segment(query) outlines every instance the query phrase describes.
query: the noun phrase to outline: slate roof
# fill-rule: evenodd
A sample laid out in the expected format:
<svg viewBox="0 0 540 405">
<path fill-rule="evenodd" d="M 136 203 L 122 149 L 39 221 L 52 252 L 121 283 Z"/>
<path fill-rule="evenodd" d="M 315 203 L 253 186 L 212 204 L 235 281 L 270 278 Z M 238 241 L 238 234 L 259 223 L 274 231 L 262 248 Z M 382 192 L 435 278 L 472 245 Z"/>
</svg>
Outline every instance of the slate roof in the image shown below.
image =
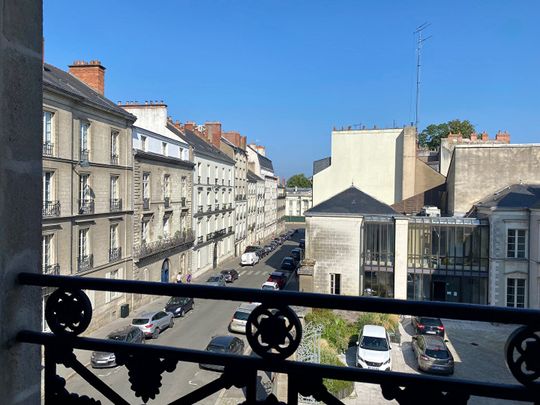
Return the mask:
<svg viewBox="0 0 540 405">
<path fill-rule="evenodd" d="M 135 121 L 136 117 L 123 109 L 110 100 L 97 92 L 80 80 L 72 75 L 52 65 L 45 63 L 43 67 L 43 85 L 52 89 L 68 95 L 74 98 L 83 100 L 92 105 L 103 110 L 122 116 L 127 119 Z"/>
<path fill-rule="evenodd" d="M 355 187 L 351 187 L 337 194 L 329 199 L 318 204 L 305 212 L 305 216 L 351 216 L 374 215 L 398 215 L 398 213 L 388 205 L 374 198 Z"/>
<path fill-rule="evenodd" d="M 514 184 L 498 192 L 477 204 L 476 207 L 497 208 L 519 209 L 530 208 L 535 208 L 540 209 L 540 185 Z"/>
<path fill-rule="evenodd" d="M 331 157 L 325 157 L 327 158 L 320 159 L 313 162 L 313 175 L 317 174 L 331 165 Z"/>
<path fill-rule="evenodd" d="M 257 153 L 259 161 L 260 167 L 272 172 L 273 173 L 274 171 L 272 161 L 266 157 L 258 153 Z"/>
<path fill-rule="evenodd" d="M 263 181 L 263 179 L 258 176 L 253 172 L 249 170 L 248 169 L 247 176 L 247 180 L 250 181 L 254 182 L 259 181 Z"/>
<path fill-rule="evenodd" d="M 202 139 L 191 130 L 184 129 L 183 134 L 185 139 L 194 149 L 195 154 L 197 154 L 211 158 L 219 160 L 225 163 L 234 165 L 236 162 L 227 155 L 204 140 Z"/>
</svg>

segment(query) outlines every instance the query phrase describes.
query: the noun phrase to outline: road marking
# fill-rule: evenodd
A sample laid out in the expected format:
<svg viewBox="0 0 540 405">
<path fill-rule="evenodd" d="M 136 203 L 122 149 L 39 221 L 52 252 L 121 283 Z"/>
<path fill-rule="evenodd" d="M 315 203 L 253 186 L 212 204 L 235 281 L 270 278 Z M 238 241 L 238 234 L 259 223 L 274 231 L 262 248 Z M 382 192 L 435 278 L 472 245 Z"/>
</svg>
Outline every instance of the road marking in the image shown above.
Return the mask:
<svg viewBox="0 0 540 405">
<path fill-rule="evenodd" d="M 193 382 L 191 381 L 193 380 L 189 380 L 188 383 L 190 385 L 194 386 L 198 386 L 198 384 Z"/>
</svg>

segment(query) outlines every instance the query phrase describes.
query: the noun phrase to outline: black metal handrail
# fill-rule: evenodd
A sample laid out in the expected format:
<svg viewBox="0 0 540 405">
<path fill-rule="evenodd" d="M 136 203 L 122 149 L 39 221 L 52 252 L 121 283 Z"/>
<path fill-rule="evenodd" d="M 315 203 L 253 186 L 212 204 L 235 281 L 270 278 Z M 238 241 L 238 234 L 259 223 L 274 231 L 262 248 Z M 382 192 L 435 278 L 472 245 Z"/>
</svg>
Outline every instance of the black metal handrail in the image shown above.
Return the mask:
<svg viewBox="0 0 540 405">
<path fill-rule="evenodd" d="M 111 164 L 114 165 L 118 165 L 119 163 L 119 158 L 118 154 L 111 154 Z"/>
<path fill-rule="evenodd" d="M 122 199 L 116 198 L 114 198 L 110 200 L 110 211 L 113 212 L 120 211 L 122 208 Z"/>
<path fill-rule="evenodd" d="M 193 403 L 213 393 L 218 389 L 231 387 L 226 381 L 236 381 L 240 387 L 247 387 L 246 396 L 247 403 L 254 403 L 254 387 L 257 369 L 288 374 L 288 404 L 297 404 L 299 391 L 304 395 L 314 395 L 316 399 L 329 403 L 340 403 L 322 386 L 322 378 L 367 382 L 380 385 L 386 399 L 396 399 L 401 403 L 411 403 L 411 398 L 421 398 L 423 403 L 466 403 L 471 395 L 495 398 L 529 401 L 538 400 L 540 393 L 540 384 L 522 378 L 521 371 L 511 368 L 512 374 L 523 384 L 510 384 L 490 383 L 443 377 L 324 365 L 286 360 L 296 349 L 287 347 L 285 355 L 277 355 L 261 349 L 251 332 L 247 336 L 251 347 L 259 356 L 240 356 L 145 344 L 131 344 L 107 340 L 79 337 L 91 320 L 90 302 L 81 290 L 92 290 L 167 296 L 178 296 L 242 302 L 261 302 L 259 309 L 253 311 L 271 316 L 274 310 L 279 313 L 279 319 L 288 318 L 296 329 L 298 319 L 290 309 L 291 305 L 306 307 L 416 315 L 525 325 L 509 336 L 508 344 L 521 347 L 521 353 L 528 367 L 539 368 L 538 358 L 532 357 L 539 352 L 538 341 L 523 346 L 523 333 L 538 333 L 540 326 L 540 311 L 536 310 L 486 306 L 482 305 L 411 301 L 381 298 L 344 296 L 286 291 L 275 292 L 257 289 L 226 287 L 210 287 L 205 285 L 165 283 L 83 277 L 55 276 L 23 272 L 18 275 L 19 284 L 43 287 L 58 287 L 57 296 L 51 295 L 47 302 L 48 323 L 54 334 L 23 330 L 17 334 L 17 341 L 45 345 L 45 386 L 55 382 L 55 363 L 63 363 L 74 369 L 103 394 L 117 403 L 126 403 L 112 390 L 90 374 L 73 356 L 67 356 L 74 348 L 116 353 L 120 362 L 134 372 L 134 364 L 122 359 L 132 358 L 139 362 L 163 358 L 169 371 L 173 371 L 178 361 L 225 365 L 224 375 L 216 380 L 179 399 L 176 403 Z M 55 319 L 56 313 L 64 308 L 73 296 L 81 311 L 69 312 L 82 318 L 69 320 L 83 326 L 73 332 L 67 330 L 63 318 Z M 258 331 L 263 342 L 275 341 L 271 335 L 279 336 L 282 331 L 264 327 Z M 131 385 L 133 390 L 144 390 L 149 382 Z M 247 323 L 253 325 L 255 317 L 250 315 Z M 447 393 L 446 402 L 439 399 L 444 397 L 443 393 Z"/>
<path fill-rule="evenodd" d="M 80 156 L 79 160 L 80 164 L 87 164 L 89 161 L 89 156 L 90 150 L 86 149 L 81 149 L 80 152 Z"/>
<path fill-rule="evenodd" d="M 77 259 L 77 272 L 81 272 L 89 270 L 93 268 L 93 254 L 89 254 L 87 255 L 79 256 Z"/>
<path fill-rule="evenodd" d="M 94 199 L 82 199 L 84 200 L 79 200 L 79 214 L 93 214 L 94 212 L 95 207 L 94 203 Z"/>
<path fill-rule="evenodd" d="M 43 264 L 42 269 L 43 274 L 54 275 L 59 275 L 60 273 L 60 265 L 57 263 L 53 264 Z"/>
<path fill-rule="evenodd" d="M 46 156 L 53 156 L 54 150 L 54 144 L 50 142 L 44 142 L 43 145 L 43 155 Z"/>
<path fill-rule="evenodd" d="M 114 248 L 110 248 L 109 251 L 109 262 L 112 262 L 120 260 L 122 256 L 121 249 L 121 247 L 116 247 Z"/>
<path fill-rule="evenodd" d="M 193 233 L 191 229 L 183 232 L 177 232 L 174 236 L 170 237 L 163 238 L 159 240 L 151 242 L 145 242 L 139 245 L 134 247 L 134 257 L 139 259 L 145 257 L 170 249 L 184 245 L 187 245 L 194 242 L 194 237 Z"/>
<path fill-rule="evenodd" d="M 61 206 L 59 201 L 43 201 L 42 210 L 42 216 L 45 217 L 56 217 L 60 215 L 60 210 Z"/>
</svg>

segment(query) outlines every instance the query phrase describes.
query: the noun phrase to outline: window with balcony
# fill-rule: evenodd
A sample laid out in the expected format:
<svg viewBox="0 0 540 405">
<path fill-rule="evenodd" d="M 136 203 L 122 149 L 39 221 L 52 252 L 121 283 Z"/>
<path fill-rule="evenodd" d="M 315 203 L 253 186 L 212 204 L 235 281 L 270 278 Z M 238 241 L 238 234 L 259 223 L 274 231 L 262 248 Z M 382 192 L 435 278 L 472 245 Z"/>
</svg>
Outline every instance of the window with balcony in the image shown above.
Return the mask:
<svg viewBox="0 0 540 405">
<path fill-rule="evenodd" d="M 120 164 L 119 163 L 119 132 L 117 131 L 112 131 L 111 134 L 111 151 L 110 149 L 111 157 L 111 164 L 116 165 Z"/>
<path fill-rule="evenodd" d="M 526 280 L 523 278 L 508 278 L 506 286 L 506 307 L 525 308 L 526 296 Z"/>
<path fill-rule="evenodd" d="M 60 215 L 60 205 L 59 201 L 55 200 L 54 193 L 54 172 L 50 171 L 43 171 L 43 196 L 42 217 L 54 217 Z"/>
<path fill-rule="evenodd" d="M 140 140 L 141 146 L 141 150 L 143 151 L 147 151 L 147 137 L 142 135 L 141 135 Z"/>
<path fill-rule="evenodd" d="M 171 227 L 170 225 L 171 221 L 169 216 L 165 216 L 163 219 L 163 238 L 167 239 L 171 237 Z"/>
<path fill-rule="evenodd" d="M 80 128 L 80 162 L 87 162 L 90 160 L 89 153 L 90 153 L 89 146 L 89 132 L 90 124 L 88 123 L 81 123 Z"/>
<path fill-rule="evenodd" d="M 150 201 L 150 174 L 149 172 L 145 172 L 144 174 L 143 172 L 142 186 L 143 208 L 143 209 L 147 210 L 151 207 L 149 207 Z"/>
<path fill-rule="evenodd" d="M 110 177 L 110 210 L 114 212 L 115 211 L 120 211 L 122 207 L 121 204 L 121 200 L 119 197 L 119 176 L 115 175 L 114 175 Z"/>
<path fill-rule="evenodd" d="M 43 156 L 53 156 L 54 148 L 52 128 L 53 118 L 53 113 L 48 111 L 44 111 L 43 114 Z"/>
<path fill-rule="evenodd" d="M 54 244 L 54 234 L 48 234 L 42 236 L 42 268 L 43 274 L 48 274 L 59 275 L 59 266 L 56 262 L 55 257 Z"/>
<path fill-rule="evenodd" d="M 83 228 L 79 230 L 78 247 L 78 271 L 85 271 L 91 269 L 93 266 L 93 259 L 90 250 L 89 232 L 89 228 Z"/>
<path fill-rule="evenodd" d="M 94 205 L 93 194 L 90 185 L 90 174 L 80 174 L 79 181 L 79 214 L 90 214 L 94 213 Z"/>
<path fill-rule="evenodd" d="M 170 206 L 171 189 L 170 188 L 170 175 L 166 174 L 165 173 L 163 180 L 163 184 L 164 202 L 165 208 L 169 208 Z"/>
<path fill-rule="evenodd" d="M 527 237 L 526 230 L 522 229 L 507 229 L 507 258 L 526 258 L 526 241 Z"/>
<path fill-rule="evenodd" d="M 141 222 L 141 244 L 145 244 L 145 243 L 149 242 L 149 225 L 148 221 L 144 220 L 142 221 Z"/>
<path fill-rule="evenodd" d="M 109 247 L 109 261 L 111 262 L 119 260 L 121 257 L 121 249 L 119 245 L 118 224 L 110 224 Z"/>
</svg>

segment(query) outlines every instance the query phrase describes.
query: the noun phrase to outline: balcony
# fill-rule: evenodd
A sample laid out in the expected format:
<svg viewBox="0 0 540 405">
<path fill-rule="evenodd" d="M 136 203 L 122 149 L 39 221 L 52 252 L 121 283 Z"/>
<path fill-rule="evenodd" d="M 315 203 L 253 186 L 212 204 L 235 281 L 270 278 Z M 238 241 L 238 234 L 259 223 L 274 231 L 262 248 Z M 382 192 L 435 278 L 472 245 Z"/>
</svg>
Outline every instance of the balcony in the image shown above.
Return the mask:
<svg viewBox="0 0 540 405">
<path fill-rule="evenodd" d="M 79 256 L 77 260 L 77 270 L 78 272 L 82 272 L 87 271 L 93 268 L 93 254 L 91 254 L 87 255 Z"/>
<path fill-rule="evenodd" d="M 122 199 L 115 198 L 110 200 L 110 211 L 113 212 L 121 211 L 122 209 Z"/>
<path fill-rule="evenodd" d="M 172 237 L 163 238 L 159 240 L 151 242 L 144 242 L 134 248 L 134 257 L 138 259 L 150 256 L 163 251 L 179 247 L 184 245 L 188 245 L 194 243 L 194 237 L 192 232 L 193 231 L 189 230 L 182 233 L 179 231 Z"/>
<path fill-rule="evenodd" d="M 204 236 L 199 236 L 197 240 L 197 243 L 200 244 L 204 242 Z"/>
<path fill-rule="evenodd" d="M 59 275 L 60 273 L 60 267 L 58 263 L 54 264 L 43 264 L 42 269 L 43 274 L 54 275 Z"/>
<path fill-rule="evenodd" d="M 150 199 L 148 198 L 143 198 L 143 210 L 149 210 L 150 208 Z"/>
<path fill-rule="evenodd" d="M 87 149 L 81 149 L 80 152 L 79 164 L 82 166 L 88 166 L 89 162 L 89 155 L 90 151 Z"/>
<path fill-rule="evenodd" d="M 170 208 L 171 204 L 170 199 L 170 197 L 164 197 L 164 205 L 165 209 L 166 209 Z"/>
<path fill-rule="evenodd" d="M 213 205 L 209 204 L 207 206 L 207 212 L 212 212 L 212 206 Z"/>
<path fill-rule="evenodd" d="M 43 156 L 53 156 L 54 152 L 54 144 L 50 142 L 44 142 L 43 145 Z"/>
<path fill-rule="evenodd" d="M 60 202 L 58 201 L 43 201 L 42 210 L 42 216 L 45 218 L 56 217 L 60 216 Z"/>
<path fill-rule="evenodd" d="M 122 254 L 121 247 L 116 247 L 114 248 L 110 248 L 109 251 L 109 262 L 114 262 L 119 260 L 122 258 Z"/>
<path fill-rule="evenodd" d="M 84 200 L 79 200 L 79 214 L 93 214 L 94 212 L 94 200 L 92 199 L 82 199 Z"/>
<path fill-rule="evenodd" d="M 111 154 L 111 159 L 110 161 L 111 165 L 118 165 L 119 163 L 119 156 L 116 154 Z"/>
<path fill-rule="evenodd" d="M 18 274 L 19 285 L 27 286 L 60 288 L 47 298 L 45 313 L 51 333 L 29 330 L 19 330 L 15 339 L 20 343 L 45 346 L 45 404 L 67 403 L 69 394 L 78 399 L 77 393 L 68 393 L 63 384 L 58 384 L 57 365 L 61 363 L 80 375 L 112 403 L 124 404 L 128 403 L 114 388 L 106 385 L 101 377 L 83 366 L 75 349 L 115 353 L 118 365 L 127 369 L 117 373 L 145 404 L 149 398 L 165 399 L 159 396 L 166 388 L 161 386 L 162 374 L 172 372 L 186 362 L 212 364 L 225 366 L 224 372 L 206 385 L 195 387 L 191 392 L 179 394 L 173 403 L 192 404 L 202 401 L 223 388 L 240 387 L 247 404 L 282 404 L 272 394 L 261 398 L 256 394 L 259 390 L 258 371 L 284 374 L 282 384 L 286 384 L 287 404 L 299 404 L 299 396 L 312 396 L 317 401 L 329 404 L 343 403 L 322 384 L 324 379 L 345 380 L 367 383 L 379 388 L 385 398 L 403 404 L 466 404 L 472 396 L 482 397 L 487 404 L 490 398 L 533 402 L 538 400 L 539 348 L 537 333 L 540 311 L 450 303 L 409 301 L 384 298 L 346 296 L 285 291 L 276 292 L 254 289 L 184 284 L 45 275 L 25 272 Z M 472 379 L 365 369 L 355 367 L 335 366 L 300 360 L 302 353 L 310 353 L 310 339 L 314 339 L 314 330 L 300 321 L 298 307 L 327 308 L 351 312 L 377 312 L 518 325 L 508 337 L 505 349 L 493 354 L 495 360 L 506 363 L 514 380 L 494 383 Z M 145 344 L 134 344 L 106 339 L 91 338 L 82 336 L 92 320 L 91 303 L 84 290 L 94 290 L 161 296 L 177 296 L 228 302 L 255 302 L 262 303 L 248 316 L 246 328 L 247 346 L 252 355 L 237 355 L 210 352 L 186 347 Z M 66 303 L 77 307 L 77 311 L 66 311 Z"/>
</svg>

